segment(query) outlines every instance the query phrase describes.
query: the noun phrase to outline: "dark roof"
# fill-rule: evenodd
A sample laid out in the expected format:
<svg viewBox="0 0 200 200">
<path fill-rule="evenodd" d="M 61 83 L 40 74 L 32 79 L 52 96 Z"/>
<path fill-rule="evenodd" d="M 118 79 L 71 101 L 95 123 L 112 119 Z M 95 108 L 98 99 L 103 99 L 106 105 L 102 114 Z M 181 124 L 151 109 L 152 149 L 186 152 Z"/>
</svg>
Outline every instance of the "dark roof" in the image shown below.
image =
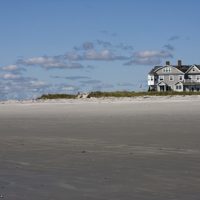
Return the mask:
<svg viewBox="0 0 200 200">
<path fill-rule="evenodd" d="M 200 65 L 195 65 L 199 70 L 200 70 Z"/>
<path fill-rule="evenodd" d="M 172 66 L 178 69 L 184 73 L 193 65 L 180 65 L 182 66 L 175 65 L 177 66 Z"/>
<path fill-rule="evenodd" d="M 181 71 L 185 73 L 191 66 L 194 66 L 192 65 L 183 65 L 179 66 L 173 66 L 175 67 Z M 199 70 L 200 70 L 200 65 L 196 65 L 194 64 Z"/>
<path fill-rule="evenodd" d="M 164 66 L 154 66 L 154 67 L 149 73 L 150 75 L 153 74 L 151 75 L 155 74 L 155 71 L 160 68 Z"/>
<path fill-rule="evenodd" d="M 178 69 L 182 72 L 184 73 L 192 66 L 194 65 L 180 65 L 182 66 L 174 65 L 169 65 Z M 160 68 L 164 67 L 166 66 L 155 66 L 149 73 L 150 75 L 153 74 L 151 75 L 155 74 L 155 71 Z M 195 65 L 196 66 L 200 71 L 200 65 Z"/>
</svg>

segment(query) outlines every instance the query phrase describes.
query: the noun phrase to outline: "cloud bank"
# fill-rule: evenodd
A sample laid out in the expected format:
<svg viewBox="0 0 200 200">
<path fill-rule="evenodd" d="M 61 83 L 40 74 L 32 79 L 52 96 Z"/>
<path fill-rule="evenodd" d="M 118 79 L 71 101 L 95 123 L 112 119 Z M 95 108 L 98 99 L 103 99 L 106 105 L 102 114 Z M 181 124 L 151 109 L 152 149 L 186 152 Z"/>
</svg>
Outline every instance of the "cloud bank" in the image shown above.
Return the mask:
<svg viewBox="0 0 200 200">
<path fill-rule="evenodd" d="M 168 51 L 163 50 L 159 51 L 149 50 L 144 50 L 146 51 L 142 51 L 134 52 L 131 60 L 124 64 L 127 65 L 131 65 L 135 64 L 142 65 L 156 65 L 161 63 L 162 61 L 162 59 L 171 58 L 173 58 L 173 54 Z"/>
</svg>

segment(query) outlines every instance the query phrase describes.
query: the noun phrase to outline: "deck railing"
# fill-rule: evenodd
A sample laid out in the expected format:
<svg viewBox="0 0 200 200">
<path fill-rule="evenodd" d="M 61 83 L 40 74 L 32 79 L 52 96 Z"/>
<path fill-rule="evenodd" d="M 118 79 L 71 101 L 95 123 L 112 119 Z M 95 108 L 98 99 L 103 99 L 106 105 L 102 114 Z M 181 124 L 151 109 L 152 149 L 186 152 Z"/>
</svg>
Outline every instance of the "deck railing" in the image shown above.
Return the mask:
<svg viewBox="0 0 200 200">
<path fill-rule="evenodd" d="M 189 79 L 184 79 L 183 82 L 186 83 L 200 83 L 200 78 L 199 80 L 195 79 L 197 80 Z"/>
</svg>

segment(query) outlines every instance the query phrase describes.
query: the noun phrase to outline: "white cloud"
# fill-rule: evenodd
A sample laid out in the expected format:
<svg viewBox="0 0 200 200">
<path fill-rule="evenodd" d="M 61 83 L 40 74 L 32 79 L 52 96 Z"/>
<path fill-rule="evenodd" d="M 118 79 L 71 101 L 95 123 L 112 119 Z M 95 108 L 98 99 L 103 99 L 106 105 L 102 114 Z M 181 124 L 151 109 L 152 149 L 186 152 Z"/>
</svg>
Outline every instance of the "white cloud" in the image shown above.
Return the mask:
<svg viewBox="0 0 200 200">
<path fill-rule="evenodd" d="M 70 63 L 72 62 L 66 63 L 62 57 L 62 56 L 49 57 L 47 56 L 42 56 L 40 57 L 34 57 L 26 59 L 22 59 L 17 62 L 20 64 L 30 66 L 39 66 L 46 69 L 55 69 L 53 68 L 62 69 L 72 69 L 83 68 L 83 66 L 81 64 L 77 63 Z"/>
<path fill-rule="evenodd" d="M 81 55 L 79 53 L 75 51 L 66 53 L 64 56 L 65 59 L 71 61 L 84 61 L 88 60 L 101 61 L 108 61 L 123 60 L 128 59 L 128 57 L 119 55 L 116 55 L 113 51 L 106 49 L 99 50 L 93 49 L 87 49 L 89 50 L 84 50 Z"/>
<path fill-rule="evenodd" d="M 10 73 L 5 73 L 7 74 L 2 74 L 0 77 L 1 78 L 6 79 L 4 80 L 9 80 L 18 79 L 22 76 L 19 75 Z"/>
<path fill-rule="evenodd" d="M 64 57 L 66 60 L 73 61 L 81 60 L 82 58 L 83 57 L 76 52 L 69 52 L 67 53 L 66 53 Z"/>
<path fill-rule="evenodd" d="M 42 57 L 34 57 L 24 60 L 23 61 L 24 64 L 29 65 L 41 65 L 48 66 L 49 64 L 51 65 L 53 63 L 57 64 L 53 58 L 51 57 L 44 56 Z"/>
<path fill-rule="evenodd" d="M 145 59 L 148 58 L 164 58 L 173 57 L 171 53 L 167 51 L 161 50 L 163 51 L 151 51 L 145 50 L 147 51 L 143 51 L 135 52 L 133 56 L 133 57 Z"/>
<path fill-rule="evenodd" d="M 48 85 L 43 81 L 35 80 L 31 80 L 30 82 L 31 86 L 36 87 L 42 87 Z"/>
<path fill-rule="evenodd" d="M 85 61 L 86 60 L 98 60 L 107 61 L 122 60 L 127 59 L 126 57 L 122 56 L 116 55 L 112 52 L 109 50 L 105 49 L 105 50 L 98 51 L 94 50 L 90 50 L 85 52 L 83 57 Z"/>
<path fill-rule="evenodd" d="M 113 59 L 113 57 L 112 53 L 108 50 L 103 50 L 99 52 L 98 52 L 95 50 L 90 50 L 86 52 L 85 51 L 84 58 L 87 60 L 108 60 Z"/>
<path fill-rule="evenodd" d="M 60 79 L 65 79 L 74 81 L 75 80 L 88 79 L 90 79 L 90 77 L 86 76 L 58 76 L 54 75 L 56 76 L 51 76 L 51 78 Z"/>
<path fill-rule="evenodd" d="M 10 72 L 15 74 L 19 74 L 22 72 L 20 71 L 25 71 L 25 69 L 20 66 L 19 66 L 15 64 L 11 65 L 9 65 L 1 67 L 0 70 L 7 71 L 5 72 Z"/>
<path fill-rule="evenodd" d="M 14 71 L 19 69 L 20 68 L 16 65 L 7 65 L 9 66 L 4 66 L 1 68 L 5 71 Z"/>
<path fill-rule="evenodd" d="M 156 65 L 161 63 L 162 59 L 168 58 L 172 58 L 173 56 L 169 51 L 161 50 L 162 51 L 144 50 L 146 51 L 142 51 L 134 52 L 133 57 L 133 59 L 123 65 L 130 65 L 134 64 L 145 65 Z"/>
</svg>

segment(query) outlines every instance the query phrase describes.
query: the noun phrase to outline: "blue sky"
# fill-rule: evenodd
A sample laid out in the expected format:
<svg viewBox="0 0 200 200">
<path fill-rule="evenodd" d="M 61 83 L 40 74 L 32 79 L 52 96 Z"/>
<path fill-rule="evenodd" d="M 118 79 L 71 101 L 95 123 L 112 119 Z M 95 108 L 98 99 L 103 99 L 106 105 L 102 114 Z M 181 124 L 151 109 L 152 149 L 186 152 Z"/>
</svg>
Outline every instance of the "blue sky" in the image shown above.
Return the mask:
<svg viewBox="0 0 200 200">
<path fill-rule="evenodd" d="M 85 92 L 97 90 L 109 91 L 116 90 L 147 90 L 146 78 L 148 72 L 154 65 L 163 64 L 168 60 L 175 64 L 179 58 L 186 64 L 200 64 L 200 41 L 199 37 L 200 29 L 200 14 L 199 10 L 200 4 L 199 0 L 167 0 L 169 1 L 154 0 L 69 0 L 0 0 L 0 93 L 1 99 L 19 99 L 34 98 L 44 93 L 70 93 Z"/>
</svg>

